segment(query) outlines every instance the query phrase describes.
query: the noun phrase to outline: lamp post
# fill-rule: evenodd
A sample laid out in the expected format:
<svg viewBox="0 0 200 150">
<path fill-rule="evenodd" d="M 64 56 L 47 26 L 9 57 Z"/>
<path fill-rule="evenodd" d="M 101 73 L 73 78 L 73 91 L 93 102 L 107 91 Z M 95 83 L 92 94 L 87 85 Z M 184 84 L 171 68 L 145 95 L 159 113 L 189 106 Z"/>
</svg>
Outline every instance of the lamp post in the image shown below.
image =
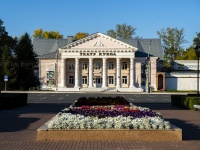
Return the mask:
<svg viewBox="0 0 200 150">
<path fill-rule="evenodd" d="M 197 95 L 199 95 L 199 60 L 200 46 L 198 45 L 197 44 L 194 48 L 197 56 L 197 61 L 198 59 L 197 64 L 198 62 L 197 67 Z"/>
<path fill-rule="evenodd" d="M 150 73 L 151 73 L 150 70 L 151 72 L 150 68 L 151 70 L 150 65 L 150 58 L 148 55 L 146 62 L 146 92 L 149 93 L 150 93 L 150 80 L 151 82 Z"/>
</svg>

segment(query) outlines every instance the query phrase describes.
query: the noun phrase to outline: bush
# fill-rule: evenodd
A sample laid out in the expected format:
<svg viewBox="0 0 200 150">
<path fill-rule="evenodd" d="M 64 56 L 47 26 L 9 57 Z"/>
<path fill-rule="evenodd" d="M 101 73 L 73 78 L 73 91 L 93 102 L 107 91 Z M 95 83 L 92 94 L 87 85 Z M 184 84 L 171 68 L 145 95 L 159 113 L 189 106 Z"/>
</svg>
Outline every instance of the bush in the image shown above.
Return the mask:
<svg viewBox="0 0 200 150">
<path fill-rule="evenodd" d="M 26 105 L 27 104 L 27 100 L 28 94 L 24 93 L 0 93 L 0 109 L 5 109 L 14 108 L 20 106 Z"/>
<path fill-rule="evenodd" d="M 181 107 L 179 108 L 184 108 L 192 110 L 193 109 L 193 105 L 197 105 L 200 104 L 200 96 L 193 94 L 195 95 L 189 94 L 187 95 L 172 95 L 171 98 L 171 104 L 174 106 Z"/>
</svg>

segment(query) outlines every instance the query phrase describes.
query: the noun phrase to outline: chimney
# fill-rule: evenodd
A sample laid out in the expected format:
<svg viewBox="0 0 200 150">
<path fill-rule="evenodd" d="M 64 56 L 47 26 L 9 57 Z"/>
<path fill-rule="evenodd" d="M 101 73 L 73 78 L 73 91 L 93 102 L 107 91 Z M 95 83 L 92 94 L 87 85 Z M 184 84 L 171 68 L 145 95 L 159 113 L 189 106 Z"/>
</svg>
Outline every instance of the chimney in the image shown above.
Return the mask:
<svg viewBox="0 0 200 150">
<path fill-rule="evenodd" d="M 73 36 L 67 36 L 68 44 L 73 42 L 74 38 Z"/>
</svg>

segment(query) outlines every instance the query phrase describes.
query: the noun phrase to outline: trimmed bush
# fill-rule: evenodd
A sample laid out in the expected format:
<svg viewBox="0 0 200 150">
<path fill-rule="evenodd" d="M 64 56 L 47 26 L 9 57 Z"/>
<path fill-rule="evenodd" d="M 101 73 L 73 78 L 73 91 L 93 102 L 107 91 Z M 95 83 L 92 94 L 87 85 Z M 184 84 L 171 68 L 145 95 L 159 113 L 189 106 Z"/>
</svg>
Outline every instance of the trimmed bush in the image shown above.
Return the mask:
<svg viewBox="0 0 200 150">
<path fill-rule="evenodd" d="M 200 96 L 193 94 L 195 95 L 189 94 L 187 95 L 171 95 L 171 104 L 174 106 L 181 107 L 179 108 L 184 108 L 192 110 L 193 109 L 193 105 L 200 105 Z"/>
<path fill-rule="evenodd" d="M 25 105 L 27 104 L 27 100 L 28 94 L 26 93 L 0 93 L 0 109 L 6 109 L 13 108 Z"/>
</svg>

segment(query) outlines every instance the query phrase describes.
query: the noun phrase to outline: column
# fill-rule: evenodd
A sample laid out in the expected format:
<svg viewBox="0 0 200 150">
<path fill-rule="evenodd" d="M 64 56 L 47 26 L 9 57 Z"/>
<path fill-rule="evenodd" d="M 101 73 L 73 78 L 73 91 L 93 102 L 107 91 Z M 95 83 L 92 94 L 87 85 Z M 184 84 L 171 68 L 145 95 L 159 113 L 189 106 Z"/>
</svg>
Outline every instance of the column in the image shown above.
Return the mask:
<svg viewBox="0 0 200 150">
<path fill-rule="evenodd" d="M 134 58 L 130 58 L 130 83 L 129 87 L 134 87 Z"/>
<path fill-rule="evenodd" d="M 103 88 L 107 87 L 107 83 L 106 85 L 107 81 L 106 83 L 107 79 L 107 74 L 106 69 L 107 71 L 107 66 L 106 59 L 108 58 L 103 58 L 103 63 L 102 67 L 103 71 L 103 81 L 102 86 Z"/>
<path fill-rule="evenodd" d="M 75 84 L 74 88 L 80 88 L 79 83 L 79 58 L 75 58 Z"/>
<path fill-rule="evenodd" d="M 89 58 L 89 86 L 90 88 L 93 87 L 93 58 Z"/>
<path fill-rule="evenodd" d="M 121 87 L 121 73 L 120 75 L 121 69 L 120 58 L 117 58 L 117 62 L 116 67 L 117 71 L 116 74 L 117 81 L 116 79 L 117 84 L 116 82 L 116 87 L 119 88 Z"/>
<path fill-rule="evenodd" d="M 65 59 L 62 59 L 61 62 L 61 85 L 62 87 L 66 87 L 66 68 Z"/>
</svg>

